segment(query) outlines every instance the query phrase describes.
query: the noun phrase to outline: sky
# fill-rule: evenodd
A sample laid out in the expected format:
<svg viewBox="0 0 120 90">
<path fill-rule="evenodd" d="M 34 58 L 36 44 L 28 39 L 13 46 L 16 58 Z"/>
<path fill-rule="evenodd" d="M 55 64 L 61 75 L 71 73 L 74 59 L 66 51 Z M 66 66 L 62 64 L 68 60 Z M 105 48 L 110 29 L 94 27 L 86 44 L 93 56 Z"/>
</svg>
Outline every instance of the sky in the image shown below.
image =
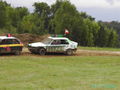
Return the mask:
<svg viewBox="0 0 120 90">
<path fill-rule="evenodd" d="M 77 10 L 84 12 L 85 12 L 89 15 L 90 15 L 95 18 L 96 18 L 97 21 L 101 20 L 104 21 L 119 21 L 120 23 L 120 0 L 70 0 L 70 2 L 76 6 Z M 49 4 L 50 5 L 54 3 L 55 3 L 56 0 L 3 0 L 6 1 L 12 5 L 14 7 L 23 6 L 27 7 L 30 11 L 33 11 L 33 6 L 32 6 L 34 2 L 45 2 Z"/>
</svg>

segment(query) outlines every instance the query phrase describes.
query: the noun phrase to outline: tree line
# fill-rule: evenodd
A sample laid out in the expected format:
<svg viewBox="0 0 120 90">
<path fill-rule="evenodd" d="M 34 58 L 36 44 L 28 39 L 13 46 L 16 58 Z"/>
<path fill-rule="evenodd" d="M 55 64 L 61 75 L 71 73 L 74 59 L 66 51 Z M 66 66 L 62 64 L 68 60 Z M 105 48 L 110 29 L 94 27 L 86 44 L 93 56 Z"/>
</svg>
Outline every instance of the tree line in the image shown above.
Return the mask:
<svg viewBox="0 0 120 90">
<path fill-rule="evenodd" d="M 47 3 L 43 2 L 36 2 L 33 4 L 34 10 L 32 13 L 25 7 L 12 7 L 11 5 L 4 1 L 0 0 L 0 33 L 15 33 L 19 34 L 26 33 L 42 35 L 47 34 L 64 34 L 64 30 L 67 29 L 68 29 L 70 33 L 67 37 L 79 43 L 79 45 L 84 46 L 90 46 L 109 47 L 117 47 L 119 46 L 118 39 L 118 33 L 113 28 L 109 27 L 101 22 L 97 22 L 92 16 L 88 15 L 84 12 L 79 12 L 73 4 L 71 4 L 69 0 L 56 0 L 56 2 L 50 6 Z"/>
</svg>

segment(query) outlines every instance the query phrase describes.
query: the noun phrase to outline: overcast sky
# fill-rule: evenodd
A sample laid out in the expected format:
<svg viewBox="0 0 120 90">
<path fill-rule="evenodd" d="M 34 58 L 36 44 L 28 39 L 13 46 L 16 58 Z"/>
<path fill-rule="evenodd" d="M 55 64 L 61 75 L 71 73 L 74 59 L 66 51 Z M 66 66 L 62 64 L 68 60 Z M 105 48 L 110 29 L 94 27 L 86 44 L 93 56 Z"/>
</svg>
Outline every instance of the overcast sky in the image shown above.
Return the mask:
<svg viewBox="0 0 120 90">
<path fill-rule="evenodd" d="M 120 21 L 120 0 L 70 0 L 72 4 L 74 4 L 77 8 L 79 11 L 87 12 L 88 14 L 96 18 L 96 20 L 109 21 L 114 21 L 112 20 L 116 21 Z M 33 7 L 32 6 L 34 2 L 45 2 L 49 4 L 50 5 L 54 3 L 55 3 L 56 0 L 3 0 L 6 1 L 11 4 L 11 5 L 15 7 L 20 6 L 26 6 L 31 12 L 33 9 Z"/>
</svg>

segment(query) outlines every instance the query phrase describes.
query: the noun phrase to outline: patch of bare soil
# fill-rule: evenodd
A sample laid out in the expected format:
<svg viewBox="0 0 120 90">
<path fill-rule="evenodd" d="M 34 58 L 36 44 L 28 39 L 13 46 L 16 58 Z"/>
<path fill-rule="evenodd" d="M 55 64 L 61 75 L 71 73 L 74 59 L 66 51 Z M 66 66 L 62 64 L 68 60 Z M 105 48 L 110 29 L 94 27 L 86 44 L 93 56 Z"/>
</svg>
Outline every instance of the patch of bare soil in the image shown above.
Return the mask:
<svg viewBox="0 0 120 90">
<path fill-rule="evenodd" d="M 39 42 L 50 36 L 51 35 L 38 35 L 30 34 L 24 33 L 26 34 L 16 34 L 12 35 L 20 39 L 24 45 L 27 45 L 28 43 Z"/>
<path fill-rule="evenodd" d="M 76 55 L 81 56 L 120 56 L 120 52 L 118 51 L 103 51 L 89 50 L 81 50 L 79 49 L 76 54 Z"/>
<path fill-rule="evenodd" d="M 77 52 L 72 56 L 120 56 L 120 52 L 116 51 L 102 51 L 88 50 L 79 50 L 81 49 L 77 50 Z M 23 51 L 22 55 L 24 56 L 28 55 L 26 56 L 41 56 L 38 54 L 31 54 L 27 48 L 24 48 Z M 58 56 L 67 56 L 65 54 L 59 53 L 47 53 L 44 57 Z"/>
<path fill-rule="evenodd" d="M 81 49 L 77 50 L 77 52 L 73 55 L 71 56 L 120 56 L 120 52 L 116 51 L 111 52 L 113 51 L 102 51 L 88 50 L 79 50 Z M 28 56 L 41 57 L 65 57 L 63 56 L 67 57 L 68 57 L 68 56 L 62 53 L 47 53 L 46 55 L 42 56 L 38 54 L 33 54 L 30 52 L 29 51 L 27 48 L 24 48 L 20 56 Z M 2 54 L 4 55 L 0 55 L 0 56 L 5 57 L 11 56 L 15 56 L 16 55 L 10 54 Z M 16 56 L 16 57 L 17 57 L 18 56 Z"/>
</svg>

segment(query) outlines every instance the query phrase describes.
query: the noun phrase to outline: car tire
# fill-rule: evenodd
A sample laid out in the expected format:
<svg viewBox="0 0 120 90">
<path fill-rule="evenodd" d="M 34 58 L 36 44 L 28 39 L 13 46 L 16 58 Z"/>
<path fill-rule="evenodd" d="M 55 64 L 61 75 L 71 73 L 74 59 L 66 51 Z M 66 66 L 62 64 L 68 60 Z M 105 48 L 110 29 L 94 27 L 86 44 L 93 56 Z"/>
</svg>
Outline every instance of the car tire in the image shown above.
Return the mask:
<svg viewBox="0 0 120 90">
<path fill-rule="evenodd" d="M 44 48 L 40 48 L 38 51 L 38 54 L 43 55 L 47 54 L 46 53 L 46 50 Z"/>
<path fill-rule="evenodd" d="M 66 52 L 66 54 L 70 56 L 71 55 L 73 55 L 73 50 L 72 49 L 68 49 Z"/>
</svg>

